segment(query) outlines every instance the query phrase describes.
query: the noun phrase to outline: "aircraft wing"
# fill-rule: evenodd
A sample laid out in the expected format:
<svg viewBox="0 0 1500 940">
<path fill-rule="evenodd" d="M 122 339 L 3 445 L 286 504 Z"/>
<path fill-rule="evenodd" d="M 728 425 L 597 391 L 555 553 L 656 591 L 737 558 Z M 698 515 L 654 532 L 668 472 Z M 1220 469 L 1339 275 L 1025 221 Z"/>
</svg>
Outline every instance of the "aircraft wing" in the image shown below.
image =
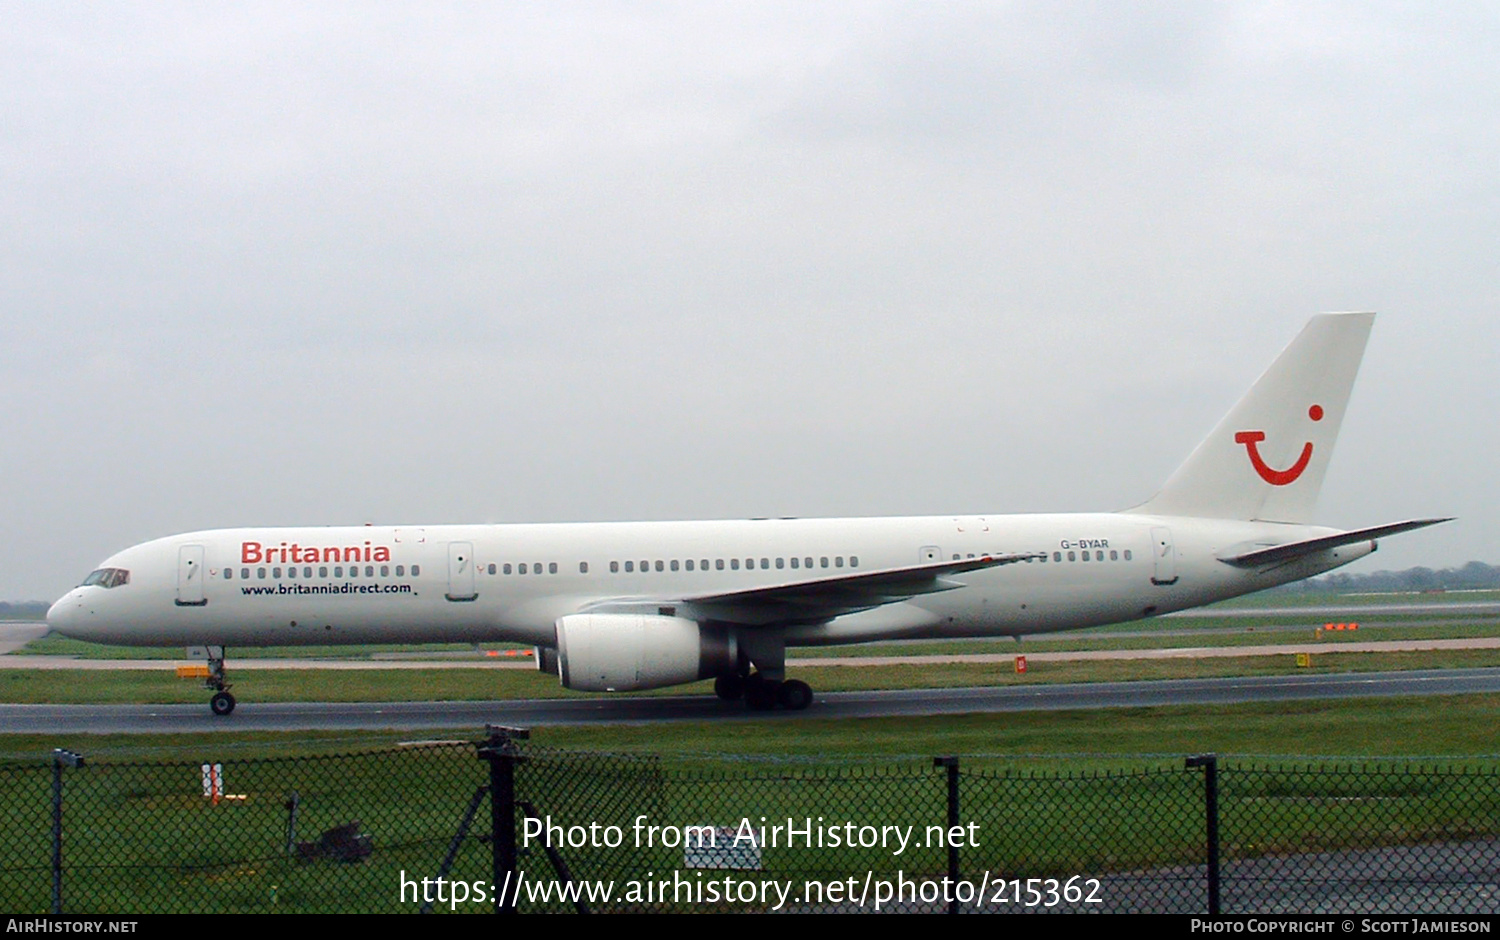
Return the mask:
<svg viewBox="0 0 1500 940">
<path fill-rule="evenodd" d="M 1239 567 L 1254 567 L 1285 562 L 1326 550 L 1376 539 L 1450 521 L 1452 517 L 1404 521 L 1295 542 L 1245 551 L 1240 550 L 1248 546 L 1237 546 L 1229 550 L 1232 554 L 1219 556 L 1219 561 Z"/>
<path fill-rule="evenodd" d="M 1023 562 L 1040 556 L 1035 553 L 985 555 L 975 558 L 924 563 L 906 567 L 825 576 L 742 590 L 689 596 L 672 599 L 616 599 L 591 604 L 583 611 L 600 613 L 638 611 L 643 607 L 674 606 L 674 614 L 703 622 L 712 621 L 749 625 L 786 625 L 820 623 L 842 615 L 962 587 L 961 583 L 947 579 L 953 575 Z"/>
</svg>

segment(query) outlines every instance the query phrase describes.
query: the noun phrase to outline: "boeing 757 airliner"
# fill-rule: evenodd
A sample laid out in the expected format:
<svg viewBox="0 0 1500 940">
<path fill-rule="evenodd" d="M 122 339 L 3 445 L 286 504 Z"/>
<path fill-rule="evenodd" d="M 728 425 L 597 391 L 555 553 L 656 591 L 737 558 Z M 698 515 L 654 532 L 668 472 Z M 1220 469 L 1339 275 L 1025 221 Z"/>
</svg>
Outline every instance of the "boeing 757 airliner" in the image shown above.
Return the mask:
<svg viewBox="0 0 1500 940">
<path fill-rule="evenodd" d="M 1155 496 L 1133 509 L 1112 513 L 615 523 L 258 528 L 201 531 L 149 541 L 113 555 L 50 609 L 47 621 L 62 635 L 98 642 L 207 648 L 212 711 L 225 716 L 236 707 L 223 671 L 226 646 L 517 641 L 537 646 L 537 663 L 572 690 L 638 691 L 713 678 L 717 695 L 759 708 L 805 709 L 814 697 L 807 683 L 785 677 L 786 648 L 908 638 L 1020 636 L 1152 617 L 1323 573 L 1376 551 L 1376 539 L 1448 520 L 1418 519 L 1347 531 L 1311 525 L 1311 516 L 1374 317 L 1371 313 L 1316 316 Z"/>
</svg>

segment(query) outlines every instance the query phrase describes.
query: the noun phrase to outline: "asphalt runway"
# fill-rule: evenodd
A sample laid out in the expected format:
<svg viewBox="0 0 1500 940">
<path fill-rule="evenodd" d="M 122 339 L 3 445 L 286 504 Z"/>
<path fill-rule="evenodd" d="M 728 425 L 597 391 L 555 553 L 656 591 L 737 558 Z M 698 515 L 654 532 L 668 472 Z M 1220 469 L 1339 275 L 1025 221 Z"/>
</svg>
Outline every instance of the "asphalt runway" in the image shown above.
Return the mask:
<svg viewBox="0 0 1500 940">
<path fill-rule="evenodd" d="M 1192 704 L 1200 705 L 1414 695 L 1446 695 L 1500 692 L 1500 669 L 1460 669 L 1373 673 L 1359 673 L 1078 684 L 1055 684 L 981 688 L 823 693 L 806 712 L 748 712 L 742 705 L 722 702 L 711 696 L 659 696 L 494 702 L 312 703 L 289 704 L 242 702 L 233 715 L 221 719 L 211 715 L 206 705 L 0 705 L 0 729 L 12 734 L 138 733 L 161 734 L 198 734 L 233 731 L 378 730 L 423 731 L 450 729 L 472 734 L 489 724 L 525 727 L 588 724 L 631 724 L 703 721 L 837 719 L 1141 707 Z"/>
</svg>

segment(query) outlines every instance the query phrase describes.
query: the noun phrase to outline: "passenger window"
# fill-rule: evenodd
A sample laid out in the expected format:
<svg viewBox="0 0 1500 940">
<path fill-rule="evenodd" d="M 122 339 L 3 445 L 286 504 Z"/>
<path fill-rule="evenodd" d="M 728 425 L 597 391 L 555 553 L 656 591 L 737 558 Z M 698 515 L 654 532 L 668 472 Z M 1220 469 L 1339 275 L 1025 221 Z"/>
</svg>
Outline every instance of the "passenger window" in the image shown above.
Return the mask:
<svg viewBox="0 0 1500 940">
<path fill-rule="evenodd" d="M 380 577 L 389 577 L 389 566 L 383 564 L 380 568 Z"/>
<path fill-rule="evenodd" d="M 850 567 L 858 567 L 859 562 L 857 556 L 850 556 Z"/>
<path fill-rule="evenodd" d="M 555 562 L 551 562 L 548 566 L 549 573 L 554 574 L 558 573 L 558 564 Z"/>
<path fill-rule="evenodd" d="M 1062 562 L 1062 553 L 1059 551 L 1055 551 L 1053 554 L 1053 562 Z"/>
<path fill-rule="evenodd" d="M 257 579 L 265 579 L 267 576 L 267 569 L 264 567 L 259 567 L 257 570 Z"/>
<path fill-rule="evenodd" d="M 420 575 L 420 566 L 415 564 L 411 566 L 411 575 L 415 577 Z"/>
<path fill-rule="evenodd" d="M 287 578 L 297 578 L 297 570 L 295 566 L 289 566 L 287 569 Z"/>
<path fill-rule="evenodd" d="M 763 570 L 768 570 L 770 566 L 768 558 L 762 557 L 760 560 L 760 568 Z"/>
<path fill-rule="evenodd" d="M 1132 551 L 1128 549 L 1124 551 L 1124 560 L 1128 561 L 1132 560 Z"/>
<path fill-rule="evenodd" d="M 526 563 L 518 563 L 518 573 L 524 575 L 528 573 L 528 567 Z"/>
<path fill-rule="evenodd" d="M 303 578 L 312 578 L 312 570 L 311 566 L 305 566 L 303 569 Z"/>
<path fill-rule="evenodd" d="M 272 579 L 280 579 L 282 574 L 282 569 L 278 566 L 274 566 L 272 569 Z"/>
<path fill-rule="evenodd" d="M 224 568 L 223 575 L 224 579 L 228 580 L 232 580 L 233 576 L 233 570 L 230 568 Z"/>
<path fill-rule="evenodd" d="M 709 559 L 702 559 L 700 563 L 700 569 L 704 571 L 709 570 Z"/>
<path fill-rule="evenodd" d="M 830 563 L 828 556 L 822 556 L 820 560 L 822 568 L 828 568 Z"/>
<path fill-rule="evenodd" d="M 1076 560 L 1076 555 L 1074 551 L 1069 551 L 1067 554 L 1067 561 L 1072 562 Z"/>
<path fill-rule="evenodd" d="M 720 571 L 724 570 L 725 566 L 724 559 L 720 558 L 715 560 L 715 568 Z"/>
<path fill-rule="evenodd" d="M 663 561 L 659 559 L 655 561 L 655 570 L 659 572 L 664 571 L 664 565 Z"/>
<path fill-rule="evenodd" d="M 844 565 L 844 561 L 843 556 L 835 556 L 835 567 L 842 568 Z"/>
<path fill-rule="evenodd" d="M 404 576 L 404 565 L 397 565 L 395 569 L 395 574 L 399 577 Z M 495 567 L 492 563 L 490 566 L 490 574 L 495 574 Z"/>
<path fill-rule="evenodd" d="M 740 566 L 740 561 L 737 557 L 730 560 L 730 565 L 732 570 L 739 570 Z"/>
<path fill-rule="evenodd" d="M 620 569 L 619 561 L 610 561 L 610 569 L 611 573 L 618 573 Z"/>
<path fill-rule="evenodd" d="M 1088 562 L 1090 559 L 1090 553 L 1087 551 L 1083 551 L 1081 554 L 1081 562 Z"/>
<path fill-rule="evenodd" d="M 813 557 L 806 557 L 804 560 L 804 567 L 810 569 L 814 567 L 813 561 Z"/>
<path fill-rule="evenodd" d="M 487 567 L 487 573 L 492 576 L 497 574 L 498 569 L 496 563 L 489 563 Z"/>
<path fill-rule="evenodd" d="M 784 569 L 784 557 L 777 557 L 775 560 L 775 567 L 778 569 Z"/>
<path fill-rule="evenodd" d="M 695 570 L 695 563 L 693 559 L 688 559 L 684 562 L 685 566 L 685 570 L 690 572 Z"/>
<path fill-rule="evenodd" d="M 794 569 L 798 569 L 800 560 L 796 557 L 792 557 L 790 560 L 790 567 Z"/>
<path fill-rule="evenodd" d="M 248 580 L 250 577 L 250 570 L 247 568 L 242 568 L 240 575 L 241 579 Z"/>
<path fill-rule="evenodd" d="M 1114 561 L 1118 560 L 1118 552 L 1115 550 L 1110 550 L 1110 560 Z"/>
<path fill-rule="evenodd" d="M 328 578 L 328 570 L 327 566 L 319 566 L 319 578 Z M 400 574 L 402 569 L 398 566 L 397 572 Z"/>
<path fill-rule="evenodd" d="M 341 565 L 335 566 L 333 570 L 335 578 L 343 578 L 343 569 Z"/>
<path fill-rule="evenodd" d="M 1095 552 L 1095 561 L 1104 561 L 1104 552 L 1101 550 Z"/>
<path fill-rule="evenodd" d="M 579 569 L 580 573 L 587 574 L 589 570 L 588 562 L 584 561 L 579 563 Z"/>
<path fill-rule="evenodd" d="M 627 561 L 624 563 L 625 571 L 628 573 L 633 573 L 634 567 L 634 561 Z"/>
<path fill-rule="evenodd" d="M 365 566 L 365 577 L 374 577 L 374 566 Z"/>
<path fill-rule="evenodd" d="M 670 563 L 670 569 L 675 572 L 679 570 L 679 560 L 673 559 Z"/>
</svg>

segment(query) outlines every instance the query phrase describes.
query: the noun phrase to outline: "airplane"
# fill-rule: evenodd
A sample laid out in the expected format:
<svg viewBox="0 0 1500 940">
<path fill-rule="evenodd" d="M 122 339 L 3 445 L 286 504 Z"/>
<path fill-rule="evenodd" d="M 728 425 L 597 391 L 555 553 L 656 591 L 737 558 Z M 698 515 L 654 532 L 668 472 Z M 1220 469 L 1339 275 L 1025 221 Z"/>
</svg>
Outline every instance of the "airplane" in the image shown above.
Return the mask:
<svg viewBox="0 0 1500 940">
<path fill-rule="evenodd" d="M 716 695 L 758 709 L 806 710 L 814 699 L 808 683 L 785 677 L 787 648 L 901 639 L 1020 636 L 1150 618 L 1321 574 L 1372 553 L 1381 538 L 1450 520 L 1416 519 L 1346 531 L 1311 524 L 1312 513 L 1373 321 L 1372 312 L 1317 315 L 1150 500 L 1115 513 L 543 524 L 242 528 L 192 532 L 139 544 L 113 555 L 48 610 L 50 628 L 66 636 L 102 643 L 196 648 L 208 662 L 212 713 L 228 716 L 236 706 L 224 668 L 225 647 L 324 644 L 514 641 L 536 646 L 538 665 L 573 690 L 627 692 L 713 679 Z"/>
</svg>

